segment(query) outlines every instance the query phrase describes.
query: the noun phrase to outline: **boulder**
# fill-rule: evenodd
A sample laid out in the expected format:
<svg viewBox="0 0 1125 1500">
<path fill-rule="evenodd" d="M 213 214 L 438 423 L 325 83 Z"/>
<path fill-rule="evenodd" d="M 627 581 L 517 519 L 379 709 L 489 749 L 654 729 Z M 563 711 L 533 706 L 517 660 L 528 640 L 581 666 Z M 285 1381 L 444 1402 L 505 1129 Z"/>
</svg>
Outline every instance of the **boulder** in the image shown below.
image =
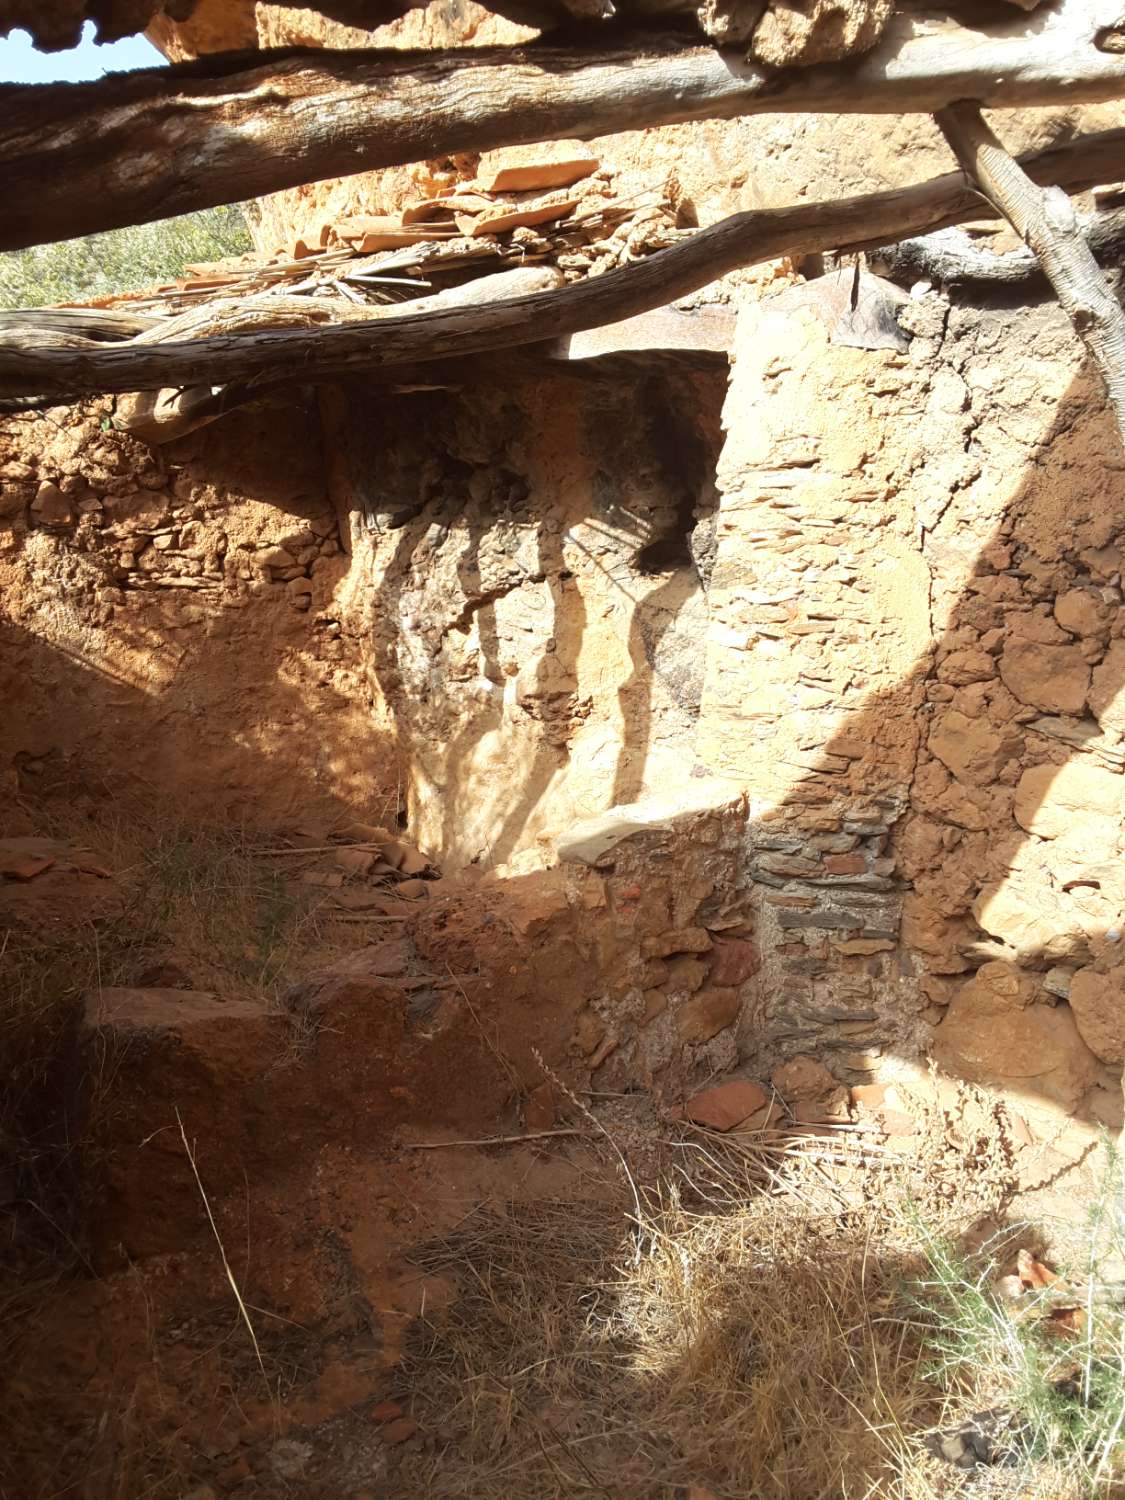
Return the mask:
<svg viewBox="0 0 1125 1500">
<path fill-rule="evenodd" d="M 975 649 L 953 650 L 942 659 L 937 668 L 937 676 L 940 681 L 958 686 L 991 680 L 995 675 L 996 668 L 992 657 L 985 652 Z"/>
<path fill-rule="evenodd" d="M 1125 796 L 1125 778 L 1081 758 L 1075 758 L 1063 766 L 1041 765 L 1026 770 L 1021 777 L 1015 792 L 1014 815 L 1020 827 L 1045 839 L 1052 839 L 1072 834 L 1080 827 L 1084 838 L 1097 845 L 1109 844 L 1110 853 L 1115 849 L 1122 803 Z"/>
<path fill-rule="evenodd" d="M 984 719 L 972 718 L 950 709 L 936 720 L 929 736 L 929 750 L 958 779 L 976 785 L 986 785 L 994 781 L 1006 763 L 1022 750 L 1022 738 L 1016 730 L 997 728 Z"/>
<path fill-rule="evenodd" d="M 697 1094 L 684 1105 L 683 1114 L 689 1121 L 720 1131 L 729 1131 L 764 1109 L 769 1102 L 769 1096 L 761 1086 L 750 1080 L 736 1079 Z"/>
<path fill-rule="evenodd" d="M 935 1062 L 945 1073 L 972 1083 L 995 1086 L 1025 1097 L 1044 1099 L 1073 1111 L 1099 1075 L 1100 1063 L 1083 1040 L 1069 1007 L 1041 1003 L 1035 977 L 1005 963 L 988 963 L 958 991 L 935 1032 L 932 1052 Z"/>
<path fill-rule="evenodd" d="M 1056 892 L 1040 871 L 1021 871 L 985 885 L 972 905 L 973 916 L 984 931 L 1000 940 L 1028 962 L 1042 959 L 1063 960 L 1086 948 L 1089 936 L 1086 919 L 1078 903 Z"/>
<path fill-rule="evenodd" d="M 1091 968 L 1080 969 L 1070 980 L 1069 1001 L 1080 1035 L 1095 1055 L 1110 1064 L 1125 1064 L 1125 965 L 1100 973 Z"/>
<path fill-rule="evenodd" d="M 61 526 L 70 525 L 74 519 L 74 510 L 70 499 L 62 493 L 58 486 L 51 482 L 45 481 L 39 485 L 35 498 L 31 506 L 32 515 L 39 521 L 49 526 Z"/>
<path fill-rule="evenodd" d="M 1112 612 L 1093 589 L 1075 587 L 1056 597 L 1054 605 L 1054 617 L 1062 628 L 1074 635 L 1083 636 L 1097 635 L 1106 628 L 1111 618 Z"/>
<path fill-rule="evenodd" d="M 755 944 L 744 939 L 731 939 L 715 937 L 710 974 L 711 984 L 718 986 L 739 986 L 757 973 L 760 966 L 760 956 Z"/>
<path fill-rule="evenodd" d="M 707 952 L 712 946 L 712 940 L 708 932 L 701 927 L 688 927 L 677 930 L 666 932 L 644 940 L 642 947 L 643 955 L 647 958 L 659 958 L 682 954 Z"/>
<path fill-rule="evenodd" d="M 845 1120 L 848 1115 L 848 1092 L 821 1062 L 809 1056 L 798 1055 L 776 1068 L 771 1076 L 772 1085 L 790 1107 L 796 1119 L 804 1123 L 821 1123 L 834 1120 Z"/>
<path fill-rule="evenodd" d="M 1090 670 L 1078 645 L 1056 645 L 1021 639 L 1010 639 L 1003 650 L 1000 660 L 1000 677 L 1013 695 L 1021 702 L 1048 712 L 1075 715 L 1081 713 L 1085 707 L 1090 686 Z"/>
<path fill-rule="evenodd" d="M 708 1041 L 735 1021 L 741 1011 L 738 989 L 709 987 L 699 991 L 679 1008 L 676 1018 L 681 1036 L 685 1042 L 697 1044 Z"/>
<path fill-rule="evenodd" d="M 798 6 L 787 0 L 772 0 L 753 34 L 751 53 L 754 59 L 770 68 L 802 67 L 841 61 L 869 50 L 878 42 L 894 10 L 894 0 L 809 0 Z"/>
</svg>

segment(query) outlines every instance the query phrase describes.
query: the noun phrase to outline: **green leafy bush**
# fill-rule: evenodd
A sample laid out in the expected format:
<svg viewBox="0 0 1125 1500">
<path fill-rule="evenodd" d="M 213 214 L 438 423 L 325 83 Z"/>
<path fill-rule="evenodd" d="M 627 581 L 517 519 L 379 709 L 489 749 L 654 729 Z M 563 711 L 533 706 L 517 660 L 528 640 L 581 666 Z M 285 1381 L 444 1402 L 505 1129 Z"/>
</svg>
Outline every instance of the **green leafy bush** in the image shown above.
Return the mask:
<svg viewBox="0 0 1125 1500">
<path fill-rule="evenodd" d="M 188 263 L 209 261 L 251 250 L 252 244 L 242 209 L 235 205 L 227 205 L 178 217 L 0 255 L 0 309 L 49 305 L 145 288 L 180 275 Z"/>
</svg>

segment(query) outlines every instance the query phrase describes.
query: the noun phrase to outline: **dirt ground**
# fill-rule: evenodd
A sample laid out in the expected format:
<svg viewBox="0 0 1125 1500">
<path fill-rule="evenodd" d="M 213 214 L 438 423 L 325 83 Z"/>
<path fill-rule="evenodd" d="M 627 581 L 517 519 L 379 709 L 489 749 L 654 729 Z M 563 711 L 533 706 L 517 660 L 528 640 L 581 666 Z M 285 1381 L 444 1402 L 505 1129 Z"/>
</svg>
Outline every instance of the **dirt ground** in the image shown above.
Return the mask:
<svg viewBox="0 0 1125 1500">
<path fill-rule="evenodd" d="M 919 1075 L 915 1089 L 824 1090 L 814 1066 L 706 1089 L 676 1103 L 597 1087 L 566 1045 L 579 999 L 558 979 L 552 1007 L 529 1007 L 517 981 L 531 900 L 444 879 L 401 835 L 373 827 L 288 828 L 253 835 L 142 822 L 92 806 L 82 820 L 25 805 L 0 848 L 6 1016 L 4 1354 L 0 1491 L 5 1497 L 313 1497 L 551 1495 L 733 1497 L 1070 1493 L 1067 1472 L 1043 1462 L 999 1490 L 1004 1470 L 939 1461 L 926 1445 L 988 1401 L 978 1382 L 947 1389 L 927 1369 L 927 1327 L 904 1290 L 927 1272 L 934 1235 L 986 1252 L 994 1277 L 1022 1251 L 1063 1269 L 1087 1247 L 1076 1199 L 1096 1208 L 1107 1182 L 1096 1136 L 1031 1142 L 1024 1121 L 979 1091 Z"/>
</svg>

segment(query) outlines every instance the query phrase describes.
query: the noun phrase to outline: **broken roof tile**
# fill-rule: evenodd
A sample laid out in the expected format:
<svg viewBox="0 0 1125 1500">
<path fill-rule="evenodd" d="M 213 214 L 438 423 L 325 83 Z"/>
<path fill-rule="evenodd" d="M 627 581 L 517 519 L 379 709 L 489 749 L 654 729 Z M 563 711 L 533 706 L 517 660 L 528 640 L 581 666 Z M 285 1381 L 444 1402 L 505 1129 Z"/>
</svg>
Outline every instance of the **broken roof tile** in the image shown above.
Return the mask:
<svg viewBox="0 0 1125 1500">
<path fill-rule="evenodd" d="M 486 191 L 520 191 L 567 187 L 594 172 L 600 165 L 599 158 L 580 142 L 562 141 L 525 146 L 507 147 L 484 153 L 478 165 L 475 186 Z"/>
<path fill-rule="evenodd" d="M 465 233 L 473 237 L 489 234 L 499 234 L 516 228 L 551 222 L 564 218 L 576 208 L 579 199 L 572 197 L 555 200 L 535 200 L 522 204 L 513 203 L 497 205 L 494 211 L 482 214 L 471 221 L 458 216 L 458 226 Z"/>
</svg>

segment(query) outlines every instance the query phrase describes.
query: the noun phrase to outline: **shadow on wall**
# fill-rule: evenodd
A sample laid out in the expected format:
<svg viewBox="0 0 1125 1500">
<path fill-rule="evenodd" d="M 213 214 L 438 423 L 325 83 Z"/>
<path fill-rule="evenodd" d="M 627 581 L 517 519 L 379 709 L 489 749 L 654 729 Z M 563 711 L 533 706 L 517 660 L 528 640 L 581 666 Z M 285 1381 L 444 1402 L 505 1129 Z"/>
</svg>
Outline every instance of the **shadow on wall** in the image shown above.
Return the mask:
<svg viewBox="0 0 1125 1500">
<path fill-rule="evenodd" d="M 268 822 L 397 800 L 393 760 L 374 741 L 359 678 L 332 606 L 334 588 L 347 566 L 326 492 L 318 416 L 299 404 L 240 413 L 155 454 L 122 435 L 104 432 L 98 403 L 64 413 L 7 422 L 0 430 L 4 483 L 3 524 L 11 527 L 0 563 L 4 599 L 0 675 L 7 702 L 18 707 L 0 724 L 0 752 L 28 792 L 51 783 L 74 790 L 83 782 L 235 821 Z"/>
<path fill-rule="evenodd" d="M 652 763 L 681 757 L 697 715 L 701 686 L 708 540 L 715 506 L 714 475 L 726 364 L 669 363 L 659 370 L 619 358 L 566 369 L 525 384 L 392 396 L 354 384 L 325 393 L 324 404 L 338 510 L 353 513 L 355 561 L 347 601 L 369 640 L 373 675 L 412 779 L 411 823 L 419 840 L 445 861 L 493 866 L 559 828 L 604 806 L 608 778 L 615 802 L 637 796 L 652 780 Z"/>
<path fill-rule="evenodd" d="M 750 353 L 729 407 L 761 455 L 735 469 L 727 452 L 716 538 L 706 457 L 717 445 L 719 375 L 678 369 L 631 384 L 570 371 L 517 394 L 500 388 L 344 399 L 349 445 L 332 457 L 370 484 L 346 575 L 323 491 L 305 485 L 299 424 L 250 413 L 177 449 L 155 518 L 106 510 L 125 553 L 112 619 L 68 639 L 40 600 L 14 599 L 3 665 L 9 699 L 36 705 L 6 742 L 34 781 L 40 739 L 74 738 L 89 765 L 130 767 L 160 795 L 208 795 L 225 813 L 264 821 L 304 811 L 310 792 L 370 812 L 385 793 L 371 747 L 382 739 L 415 777 L 412 833 L 431 851 L 477 845 L 490 865 L 563 829 L 573 857 L 585 818 L 643 790 L 655 802 L 617 817 L 618 833 L 589 855 L 595 884 L 536 927 L 545 944 L 580 948 L 589 1004 L 576 1023 L 572 1051 L 610 1085 L 679 1092 L 738 1065 L 761 1074 L 799 1053 L 820 1055 L 850 1084 L 931 1047 L 948 1073 L 990 1081 L 1116 1127 L 1125 997 L 1119 845 L 1125 652 L 1117 538 L 1125 529 L 1122 456 L 1110 421 L 1060 312 L 951 309 L 926 360 L 808 343 L 800 380 L 801 341 L 783 330 L 789 363 L 750 392 Z M 139 585 L 214 573 L 237 606 L 166 620 L 202 592 Z M 26 547 L 59 549 L 81 577 L 83 523 L 27 534 Z M 328 652 L 333 616 L 362 634 L 355 661 Z M 367 646 L 385 721 L 372 728 L 361 675 Z M 918 612 L 933 623 L 938 645 L 910 659 Z M 851 468 L 826 455 L 839 426 Z M 226 525 L 214 569 L 205 552 Z M 832 382 L 850 404 L 827 409 Z"/>
<path fill-rule="evenodd" d="M 886 539 L 864 558 L 855 506 L 825 518 L 808 502 L 820 534 L 794 536 L 801 514 L 763 468 L 731 472 L 724 500 L 747 503 L 754 527 L 778 504 L 787 521 L 741 558 L 759 603 L 746 614 L 727 607 L 722 624 L 750 620 L 750 665 L 735 685 L 746 691 L 749 730 L 758 715 L 794 716 L 760 753 L 813 768 L 750 809 L 751 872 L 758 889 L 754 922 L 763 960 L 744 1048 L 767 1055 L 793 1050 L 833 1057 L 845 1081 L 857 1082 L 893 1054 L 932 1049 L 941 1070 L 1116 1129 L 1121 1125 L 1120 1066 L 1125 1057 L 1124 879 L 1120 872 L 1125 666 L 1118 541 L 1125 530 L 1125 455 L 1097 384 L 1057 308 L 1029 311 L 952 309 L 922 401 L 886 392 L 874 431 L 863 429 L 861 391 L 827 421 L 801 402 L 817 384 L 783 377 L 768 402 L 792 435 L 819 434 L 825 448 L 854 419 L 860 460 L 850 475 L 814 460 L 836 483 L 834 501 L 880 470 L 871 437 L 893 452 L 901 422 L 920 424 L 890 495 L 892 506 L 912 505 L 914 516 L 872 517 Z M 892 677 L 885 637 L 914 616 L 918 601 L 894 598 L 896 572 L 906 595 L 919 586 L 891 531 L 917 526 L 935 648 L 911 663 L 901 650 Z M 755 685 L 754 654 L 774 650 Z M 879 610 L 879 573 L 892 576 Z M 853 711 L 847 701 L 879 683 Z M 866 355 L 883 374 L 893 361 Z M 855 357 L 841 353 L 831 374 Z"/>
<path fill-rule="evenodd" d="M 365 546 L 375 585 L 375 671 L 415 775 L 419 837 L 456 850 L 466 822 L 490 865 L 566 826 L 564 854 L 582 845 L 582 815 L 648 793 L 648 807 L 622 809 L 623 837 L 651 855 L 643 896 L 619 838 L 588 858 L 606 878 L 607 924 L 634 931 L 631 958 L 618 945 L 574 1045 L 611 1085 L 689 1084 L 738 1064 L 761 1072 L 798 1053 L 824 1055 L 845 1082 L 862 1083 L 895 1058 L 934 1049 L 942 1068 L 1117 1129 L 1122 1118 L 1118 1072 L 1125 1055 L 1125 877 L 1119 875 L 1125 616 L 1120 609 L 1125 458 L 1098 389 L 1059 310 L 961 306 L 936 312 L 923 369 L 896 355 L 817 347 L 820 389 L 779 360 L 752 402 L 734 406 L 760 457 L 724 479 L 716 548 L 690 573 L 658 547 L 708 510 L 700 462 L 674 424 L 694 412 L 697 450 L 718 438 L 713 376 L 652 377 L 623 387 L 560 376 L 534 392 L 445 395 L 402 399 L 383 420 L 407 441 L 400 486 Z M 718 861 L 714 846 L 667 878 L 679 802 L 685 826 L 743 790 L 751 795 L 739 859 Z M 696 677 L 695 700 L 670 705 L 658 649 L 689 620 Z M 435 453 L 470 470 L 433 501 L 416 480 Z M 724 692 L 714 691 L 717 638 L 742 658 Z M 729 944 L 755 943 L 757 973 L 728 958 Z M 822 458 L 839 426 L 851 467 Z M 725 737 L 736 765 L 715 764 L 706 749 Z M 651 588 L 642 571 L 646 557 L 667 568 Z M 403 525 L 393 541 L 376 530 L 389 515 Z M 709 658 L 699 718 L 704 630 Z M 621 717 L 605 713 L 613 681 Z"/>
</svg>

